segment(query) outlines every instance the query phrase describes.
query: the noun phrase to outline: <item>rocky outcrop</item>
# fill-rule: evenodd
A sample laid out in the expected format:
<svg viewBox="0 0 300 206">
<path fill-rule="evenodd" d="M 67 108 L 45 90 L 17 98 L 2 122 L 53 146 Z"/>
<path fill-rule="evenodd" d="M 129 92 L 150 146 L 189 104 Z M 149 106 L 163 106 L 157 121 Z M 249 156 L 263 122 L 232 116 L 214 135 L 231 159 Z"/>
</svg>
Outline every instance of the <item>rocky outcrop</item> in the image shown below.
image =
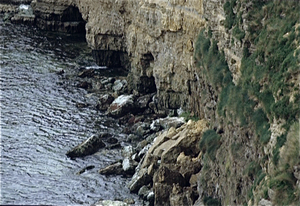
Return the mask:
<svg viewBox="0 0 300 206">
<path fill-rule="evenodd" d="M 55 1 L 47 1 L 33 0 L 31 4 L 32 8 L 33 8 L 36 19 L 36 24 L 40 29 L 52 31 L 57 31 L 71 33 L 85 33 L 85 22 L 82 18 L 82 16 L 77 7 L 71 4 L 69 0 Z"/>
<path fill-rule="evenodd" d="M 138 192 L 140 195 L 145 193 L 139 190 L 144 190 L 144 186 L 149 184 L 153 185 L 154 199 L 154 205 L 192 205 L 198 198 L 196 185 L 194 176 L 201 170 L 201 156 L 198 142 L 200 141 L 202 134 L 207 128 L 207 122 L 202 120 L 197 122 L 190 121 L 187 123 L 176 129 L 172 127 L 168 130 L 157 136 L 152 145 L 136 169 L 136 172 L 129 183 L 128 188 L 133 192 Z"/>
</svg>

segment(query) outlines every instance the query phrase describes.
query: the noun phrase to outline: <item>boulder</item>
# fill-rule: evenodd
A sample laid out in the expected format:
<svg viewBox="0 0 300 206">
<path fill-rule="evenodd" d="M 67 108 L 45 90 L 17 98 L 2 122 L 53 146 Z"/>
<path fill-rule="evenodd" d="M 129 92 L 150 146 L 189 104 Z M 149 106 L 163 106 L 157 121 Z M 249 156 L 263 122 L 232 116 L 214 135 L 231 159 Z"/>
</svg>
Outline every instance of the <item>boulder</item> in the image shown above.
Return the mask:
<svg viewBox="0 0 300 206">
<path fill-rule="evenodd" d="M 93 135 L 89 138 L 74 148 L 70 150 L 66 153 L 67 156 L 72 158 L 81 157 L 82 157 L 93 154 L 99 150 L 100 148 L 104 148 L 106 146 L 104 142 L 103 143 L 102 138 L 109 135 L 108 133 L 104 133 L 97 136 L 98 135 Z"/>
<path fill-rule="evenodd" d="M 172 190 L 172 186 L 167 184 L 160 183 L 156 182 L 158 183 L 154 183 L 153 187 L 154 191 L 154 205 L 157 206 L 170 206 L 170 199 L 169 201 L 170 194 Z"/>
<path fill-rule="evenodd" d="M 121 162 L 117 162 L 115 163 L 114 163 L 104 168 L 99 170 L 99 173 L 103 175 L 122 175 L 124 172 L 122 167 L 122 163 Z"/>
<path fill-rule="evenodd" d="M 112 88 L 115 93 L 119 95 L 125 92 L 127 88 L 127 82 L 124 78 L 124 80 L 117 80 L 115 81 L 113 86 Z"/>
<path fill-rule="evenodd" d="M 185 123 L 185 121 L 183 117 L 165 117 L 167 118 L 162 118 L 154 120 L 151 125 L 151 129 L 155 131 L 157 127 L 159 128 L 161 127 L 165 129 L 168 129 L 172 127 L 177 128 L 181 126 Z"/>
<path fill-rule="evenodd" d="M 173 187 L 172 192 L 170 195 L 170 204 L 171 206 L 186 205 L 193 205 L 194 202 L 197 197 L 193 194 L 193 191 L 189 188 L 190 189 L 184 188 L 182 188 L 177 185 L 174 184 Z"/>
<path fill-rule="evenodd" d="M 149 94 L 142 96 L 137 99 L 137 104 L 138 108 L 143 109 L 143 110 L 149 107 L 149 104 L 152 99 L 154 95 L 155 94 Z"/>
<path fill-rule="evenodd" d="M 114 97 L 110 94 L 106 94 L 102 96 L 99 99 L 97 106 L 96 106 L 98 110 L 103 111 L 107 110 L 110 105 L 114 100 Z"/>
<path fill-rule="evenodd" d="M 128 188 L 129 188 L 131 192 L 135 192 L 135 193 L 139 191 L 139 190 L 143 185 L 147 185 L 151 182 L 152 178 L 148 175 L 147 168 L 143 168 L 143 169 L 138 170 L 133 176 L 130 182 L 129 181 Z"/>
<path fill-rule="evenodd" d="M 169 168 L 163 165 L 162 164 L 156 173 L 155 173 L 153 178 L 153 182 L 158 183 L 162 183 L 170 185 L 173 185 L 173 183 L 180 184 L 178 185 L 182 187 L 188 185 L 188 183 L 182 175 L 177 171 L 170 170 Z"/>
<path fill-rule="evenodd" d="M 135 169 L 138 164 L 138 163 L 130 158 L 127 157 L 123 159 L 122 165 L 123 171 L 126 173 L 124 174 L 133 175 L 135 173 Z"/>
<path fill-rule="evenodd" d="M 143 186 L 139 189 L 138 194 L 142 199 L 147 200 L 148 195 L 152 192 L 153 192 L 152 188 L 149 187 L 151 186 L 147 186 L 145 185 Z"/>
<path fill-rule="evenodd" d="M 116 118 L 119 117 L 121 117 L 127 114 L 128 113 L 132 112 L 132 110 L 134 107 L 134 99 L 133 95 L 121 95 L 113 101 L 111 105 L 109 106 L 108 111 L 108 115 L 109 115 Z"/>
</svg>

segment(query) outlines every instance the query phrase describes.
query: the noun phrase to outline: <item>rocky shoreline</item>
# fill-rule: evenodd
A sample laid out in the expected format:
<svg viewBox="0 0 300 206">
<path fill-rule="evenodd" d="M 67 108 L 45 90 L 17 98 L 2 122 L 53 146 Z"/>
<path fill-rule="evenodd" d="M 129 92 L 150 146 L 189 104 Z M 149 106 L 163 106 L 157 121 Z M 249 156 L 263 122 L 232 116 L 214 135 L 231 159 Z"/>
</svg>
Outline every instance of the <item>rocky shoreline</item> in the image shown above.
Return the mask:
<svg viewBox="0 0 300 206">
<path fill-rule="evenodd" d="M 196 174 L 200 172 L 201 168 L 201 155 L 198 143 L 204 130 L 208 128 L 208 123 L 203 120 L 195 122 L 190 120 L 187 123 L 185 118 L 179 117 L 182 112 L 180 109 L 172 109 L 162 108 L 158 103 L 158 99 L 155 85 L 145 84 L 143 89 L 139 91 L 129 89 L 128 77 L 127 73 L 122 69 L 114 68 L 96 67 L 82 67 L 74 68 L 72 75 L 63 70 L 56 73 L 63 79 L 70 78 L 74 80 L 77 87 L 87 90 L 89 94 L 98 96 L 99 100 L 96 108 L 107 115 L 116 119 L 121 125 L 125 125 L 123 132 L 129 136 L 125 141 L 131 145 L 123 147 L 121 141 L 115 138 L 110 133 L 102 133 L 93 135 L 74 148 L 72 148 L 65 154 L 70 158 L 80 158 L 88 155 L 92 155 L 102 149 L 122 149 L 123 158 L 105 168 L 99 169 L 99 174 L 104 175 L 120 175 L 132 179 L 127 185 L 131 192 L 136 193 L 144 200 L 146 205 L 193 205 L 199 198 L 199 193 L 198 180 Z M 16 4 L 1 4 L 1 12 L 5 14 L 5 20 L 9 20 L 14 23 L 36 24 L 35 19 L 31 8 L 21 4 L 21 6 Z M 134 204 L 134 202 L 128 201 L 100 201 L 95 205 L 121 205 Z M 80 170 L 77 174 L 79 175 L 95 167 L 94 164 Z M 76 107 L 80 108 L 89 107 L 86 103 L 78 102 Z M 123 72 L 125 75 L 118 75 Z M 199 201 L 198 205 L 203 202 Z"/>
<path fill-rule="evenodd" d="M 127 139 L 122 140 L 131 146 L 122 146 L 121 142 L 108 133 L 101 133 L 90 137 L 74 148 L 70 149 L 66 155 L 71 158 L 78 158 L 93 154 L 102 149 L 122 149 L 123 158 L 108 166 L 99 170 L 99 174 L 104 175 L 120 175 L 131 179 L 127 186 L 131 192 L 136 193 L 149 205 L 177 205 L 194 204 L 199 197 L 198 193 L 196 173 L 199 173 L 201 169 L 201 155 L 198 143 L 204 130 L 208 128 L 207 122 L 203 120 L 195 122 L 178 116 L 179 111 L 174 112 L 167 114 L 167 111 L 158 111 L 155 102 L 155 93 L 147 94 L 142 94 L 135 92 L 132 94 L 127 93 L 127 82 L 125 76 L 107 76 L 109 69 L 105 69 L 100 68 L 75 68 L 76 77 L 74 78 L 75 84 L 79 87 L 87 90 L 90 94 L 99 96 L 99 100 L 96 108 L 107 115 L 116 119 L 121 125 L 125 125 L 123 133 L 128 134 Z M 125 202 L 120 201 L 114 203 L 117 205 L 124 205 L 134 203 L 129 201 Z M 80 174 L 95 167 L 92 165 L 77 172 Z M 81 108 L 89 106 L 84 103 L 77 102 L 77 107 Z M 64 71 L 56 73 L 61 76 L 69 75 Z M 103 201 L 95 205 L 106 205 Z"/>
</svg>

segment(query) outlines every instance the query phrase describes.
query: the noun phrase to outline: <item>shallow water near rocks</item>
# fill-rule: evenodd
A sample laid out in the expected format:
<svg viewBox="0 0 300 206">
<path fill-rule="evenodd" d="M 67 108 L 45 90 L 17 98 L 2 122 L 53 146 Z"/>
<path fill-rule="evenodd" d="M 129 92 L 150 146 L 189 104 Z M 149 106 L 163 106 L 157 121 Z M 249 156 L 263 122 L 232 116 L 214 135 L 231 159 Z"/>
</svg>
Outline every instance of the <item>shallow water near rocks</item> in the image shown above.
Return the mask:
<svg viewBox="0 0 300 206">
<path fill-rule="evenodd" d="M 128 180 L 119 176 L 106 177 L 99 174 L 98 170 L 117 160 L 122 158 L 120 149 L 110 150 L 102 150 L 94 155 L 72 160 L 66 157 L 66 152 L 92 135 L 101 132 L 108 132 L 120 140 L 127 137 L 121 133 L 122 128 L 112 119 L 106 117 L 95 109 L 97 99 L 96 95 L 87 95 L 86 91 L 77 87 L 72 78 L 62 77 L 56 74 L 57 71 L 74 69 L 76 65 L 85 66 L 95 66 L 84 38 L 43 32 L 27 26 L 4 23 L 0 16 L 0 46 L 1 56 L 0 60 L 1 72 L 1 165 L 0 173 L 1 181 L 1 204 L 49 204 L 56 205 L 79 204 L 92 204 L 100 199 L 123 200 L 127 198 L 132 198 L 139 204 L 136 195 L 130 194 L 126 186 Z M 75 174 L 85 167 L 93 165 L 96 167 L 79 175 Z M 89 103 L 89 108 L 77 108 L 75 104 L 79 102 Z"/>
</svg>

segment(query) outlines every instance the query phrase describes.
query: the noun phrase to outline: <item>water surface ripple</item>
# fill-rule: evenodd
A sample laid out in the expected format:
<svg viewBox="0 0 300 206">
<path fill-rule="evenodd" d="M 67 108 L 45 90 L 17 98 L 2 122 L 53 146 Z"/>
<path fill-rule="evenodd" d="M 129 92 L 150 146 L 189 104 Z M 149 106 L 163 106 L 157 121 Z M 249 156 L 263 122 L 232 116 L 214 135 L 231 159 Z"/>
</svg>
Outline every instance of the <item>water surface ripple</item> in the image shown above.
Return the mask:
<svg viewBox="0 0 300 206">
<path fill-rule="evenodd" d="M 75 87 L 75 83 L 71 80 L 63 79 L 55 73 L 61 69 L 68 70 L 79 64 L 93 64 L 86 55 L 90 55 L 84 39 L 42 32 L 30 27 L 5 23 L 1 19 L 0 24 L 0 44 L 1 57 L 0 61 L 1 71 L 0 79 L 1 87 L 1 198 L 1 204 L 51 204 L 55 205 L 78 204 L 91 204 L 100 199 L 121 199 L 130 198 L 137 199 L 126 189 L 126 179 L 119 177 L 107 177 L 99 175 L 97 170 L 122 157 L 119 150 L 103 150 L 94 155 L 72 160 L 66 157 L 65 153 L 91 135 L 104 131 L 111 133 L 120 139 L 124 138 L 118 124 L 108 119 L 93 109 L 97 99 L 92 95 L 87 95 L 86 91 Z M 76 175 L 77 172 L 88 165 L 95 165 L 95 168 L 80 175 Z M 75 106 L 77 102 L 88 102 L 91 107 L 79 109 Z M 105 126 L 106 121 L 110 122 L 109 127 Z"/>
</svg>

